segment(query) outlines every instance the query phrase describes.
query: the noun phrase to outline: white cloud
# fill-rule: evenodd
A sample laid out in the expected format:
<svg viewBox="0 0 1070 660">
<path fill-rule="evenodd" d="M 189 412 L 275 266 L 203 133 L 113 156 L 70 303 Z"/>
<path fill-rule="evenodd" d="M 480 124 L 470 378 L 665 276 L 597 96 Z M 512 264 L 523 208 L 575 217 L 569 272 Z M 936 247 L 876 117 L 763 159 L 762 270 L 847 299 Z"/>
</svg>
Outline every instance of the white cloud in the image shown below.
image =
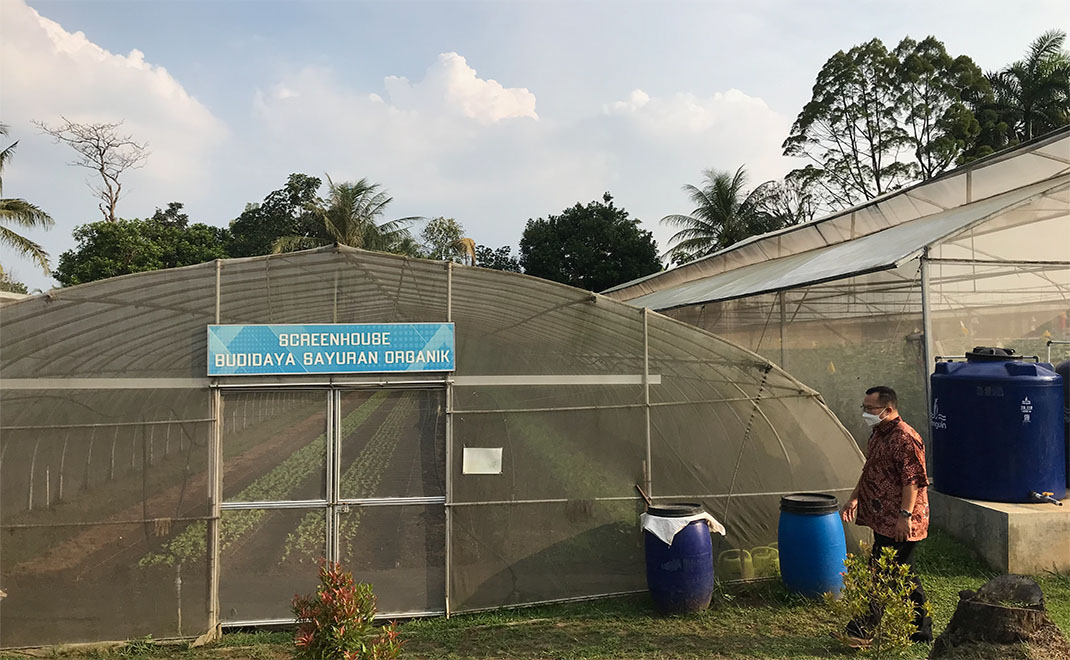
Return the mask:
<svg viewBox="0 0 1070 660">
<path fill-rule="evenodd" d="M 278 76 L 272 84 L 249 90 L 250 106 L 230 109 L 233 133 L 165 69 L 150 62 L 136 49 L 123 56 L 105 51 L 80 33 L 71 33 L 22 4 L 7 4 L 0 57 L 5 83 L 4 121 L 13 125 L 13 137 L 23 140 L 12 170 L 5 172 L 5 192 L 35 201 L 52 213 L 59 225 L 53 232 L 34 236 L 55 256 L 72 245 L 72 227 L 99 218 L 82 170 L 64 166 L 72 155 L 28 126 L 30 119 L 56 120 L 61 113 L 76 121 L 125 121 L 124 129 L 152 145 L 147 166 L 129 176 L 130 196 L 119 205 L 125 217 L 142 217 L 171 200 L 184 201 L 193 219 L 221 224 L 236 216 L 244 205 L 283 185 L 288 173 L 329 174 L 337 181 L 366 177 L 385 186 L 395 198 L 388 215 L 444 215 L 456 217 L 476 241 L 494 246 L 518 243 L 525 220 L 598 199 L 608 191 L 663 242 L 667 235 L 656 223 L 665 214 L 689 211 L 680 185 L 698 182 L 703 168 L 733 169 L 746 163 L 754 183 L 782 174 L 786 166 L 778 145 L 791 123 L 760 99 L 737 90 L 700 94 L 688 91 L 660 96 L 638 88 L 620 99 L 606 98 L 584 108 L 567 108 L 572 119 L 536 113 L 536 95 L 513 80 L 501 82 L 484 77 L 458 53 L 439 54 L 417 81 L 387 74 L 378 90 L 348 84 L 331 68 L 309 65 Z M 46 282 L 34 283 L 27 266 L 18 270 L 32 286 L 47 286 Z"/>
<path fill-rule="evenodd" d="M 538 119 L 535 109 L 536 98 L 527 88 L 506 88 L 495 80 L 485 80 L 478 77 L 476 70 L 469 66 L 465 58 L 454 52 L 439 54 L 436 61 L 427 71 L 423 81 L 414 85 L 406 77 L 390 76 L 385 79 L 384 84 L 392 103 L 399 108 L 434 112 L 453 111 L 483 123 L 493 123 L 508 119 L 525 118 Z"/>
<path fill-rule="evenodd" d="M 748 135 L 756 129 L 771 124 L 783 124 L 785 119 L 776 113 L 760 98 L 750 96 L 737 89 L 714 93 L 711 97 L 703 98 L 691 93 L 678 93 L 666 98 L 652 98 L 640 88 L 631 92 L 627 100 L 614 102 L 604 107 L 604 113 L 611 116 L 621 116 L 630 118 L 640 130 L 656 136 L 717 134 L 737 131 Z"/>
<path fill-rule="evenodd" d="M 596 200 L 607 190 L 663 242 L 669 234 L 656 224 L 664 214 L 690 211 L 680 188 L 686 182 L 698 183 L 705 168 L 730 169 L 746 164 L 753 184 L 782 175 L 786 167 L 778 145 L 791 123 L 759 98 L 734 90 L 703 96 L 684 92 L 659 98 L 637 88 L 624 99 L 591 108 L 581 121 L 562 123 L 551 118 L 535 121 L 534 96 L 477 79 L 475 70 L 456 54 L 444 54 L 415 83 L 395 76 L 384 79 L 385 94 L 350 88 L 325 68 L 305 68 L 255 95 L 254 108 L 265 134 L 258 142 L 280 151 L 257 161 L 276 162 L 285 155 L 293 171 L 328 172 L 336 180 L 366 176 L 386 186 L 395 197 L 392 215 L 453 215 L 478 242 L 498 245 L 518 242 L 526 218 L 556 213 L 575 203 Z"/>
<path fill-rule="evenodd" d="M 75 225 L 100 219 L 97 203 L 85 182 L 93 175 L 85 169 L 66 166 L 75 156 L 66 146 L 53 144 L 30 123 L 34 120 L 56 125 L 61 115 L 75 122 L 124 122 L 119 130 L 140 142 L 148 142 L 151 154 L 143 169 L 128 172 L 123 184 L 128 193 L 119 204 L 120 213 L 128 217 L 151 214 L 153 208 L 176 198 L 193 205 L 215 173 L 206 165 L 228 137 L 227 127 L 164 68 L 148 62 L 141 51 L 134 49 L 125 55 L 112 53 L 95 44 L 81 32 L 70 32 L 26 5 L 22 0 L 4 0 L 3 21 L 0 31 L 0 77 L 3 81 L 3 121 L 10 126 L 10 138 L 19 140 L 19 152 L 5 173 L 5 194 L 30 199 L 51 214 L 58 224 L 51 232 L 31 233 L 31 237 L 44 245 L 54 259 L 73 244 L 71 232 Z M 0 253 L 4 265 L 13 264 L 29 281 L 32 269 L 6 251 Z M 42 279 L 31 284 L 47 288 L 49 283 Z"/>
<path fill-rule="evenodd" d="M 136 48 L 126 55 L 113 54 L 93 43 L 81 32 L 68 32 L 61 26 L 17 0 L 6 3 L 4 37 L 0 48 L 5 84 L 4 116 L 7 121 L 26 121 L 33 119 L 55 123 L 61 114 L 75 121 L 96 122 L 124 121 L 124 129 L 140 140 L 150 142 L 154 156 L 145 170 L 145 176 L 162 180 L 197 178 L 203 169 L 198 162 L 204 154 L 226 136 L 225 126 L 162 67 L 146 62 L 144 54 Z"/>
</svg>

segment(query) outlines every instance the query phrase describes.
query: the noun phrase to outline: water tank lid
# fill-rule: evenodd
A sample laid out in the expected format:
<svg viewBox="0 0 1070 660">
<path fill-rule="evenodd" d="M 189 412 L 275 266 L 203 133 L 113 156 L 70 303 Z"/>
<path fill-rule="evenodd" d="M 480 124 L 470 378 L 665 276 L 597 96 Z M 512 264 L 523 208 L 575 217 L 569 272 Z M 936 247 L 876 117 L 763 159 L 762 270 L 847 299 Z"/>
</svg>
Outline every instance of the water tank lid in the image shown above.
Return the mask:
<svg viewBox="0 0 1070 660">
<path fill-rule="evenodd" d="M 665 503 L 656 505 L 652 505 L 647 508 L 647 514 L 660 517 L 686 517 L 696 515 L 703 513 L 703 507 L 700 503 L 681 502 L 679 503 Z"/>
<path fill-rule="evenodd" d="M 967 362 L 988 362 L 1015 361 L 1020 359 L 1020 356 L 1015 355 L 1015 350 L 1012 348 L 1003 348 L 978 346 L 966 353 Z"/>
<path fill-rule="evenodd" d="M 783 496 L 780 501 L 780 508 L 782 512 L 801 514 L 816 515 L 834 512 L 838 511 L 838 501 L 835 495 L 820 493 L 797 493 Z"/>
</svg>

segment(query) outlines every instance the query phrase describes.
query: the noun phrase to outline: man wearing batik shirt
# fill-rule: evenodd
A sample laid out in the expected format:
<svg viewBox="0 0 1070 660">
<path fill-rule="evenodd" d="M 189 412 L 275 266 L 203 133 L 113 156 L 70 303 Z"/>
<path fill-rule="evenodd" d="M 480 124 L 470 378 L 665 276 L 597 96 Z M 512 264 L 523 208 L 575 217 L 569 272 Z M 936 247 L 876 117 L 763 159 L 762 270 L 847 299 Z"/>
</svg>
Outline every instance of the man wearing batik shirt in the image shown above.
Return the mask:
<svg viewBox="0 0 1070 660">
<path fill-rule="evenodd" d="M 880 557 L 883 547 L 895 549 L 897 562 L 909 566 L 914 587 L 910 597 L 914 605 L 916 630 L 911 639 L 917 642 L 932 642 L 931 620 L 925 609 L 926 597 L 914 567 L 914 553 L 918 542 L 926 538 L 929 520 L 924 444 L 919 434 L 898 415 L 896 392 L 891 387 L 880 386 L 867 389 L 862 406 L 862 418 L 873 429 L 868 443 L 868 456 L 857 485 L 842 510 L 842 520 L 870 527 L 874 532 L 873 561 Z M 868 621 L 853 621 L 848 626 L 848 635 L 858 638 L 868 638 L 873 621 L 871 616 Z"/>
</svg>

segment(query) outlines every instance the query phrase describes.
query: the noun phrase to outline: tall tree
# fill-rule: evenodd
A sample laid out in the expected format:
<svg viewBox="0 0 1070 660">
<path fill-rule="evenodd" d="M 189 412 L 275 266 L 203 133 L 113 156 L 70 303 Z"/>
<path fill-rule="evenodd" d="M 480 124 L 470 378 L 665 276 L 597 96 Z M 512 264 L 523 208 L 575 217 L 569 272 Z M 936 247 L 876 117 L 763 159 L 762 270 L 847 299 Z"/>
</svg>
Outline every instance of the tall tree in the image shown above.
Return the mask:
<svg viewBox="0 0 1070 660">
<path fill-rule="evenodd" d="M 284 236 L 275 241 L 274 252 L 286 252 L 317 247 L 334 243 L 371 250 L 409 254 L 418 247 L 407 227 L 420 218 L 415 216 L 377 223 L 392 199 L 378 184 L 374 184 L 365 179 L 337 184 L 327 176 L 328 194 L 327 199 L 319 199 L 308 207 L 316 221 L 315 234 Z"/>
<path fill-rule="evenodd" d="M 521 272 L 520 262 L 517 258 L 512 256 L 510 246 L 503 246 L 496 249 L 483 245 L 477 245 L 475 249 L 476 261 L 476 265 L 483 268 L 493 269 L 511 272 Z"/>
<path fill-rule="evenodd" d="M 0 243 L 10 247 L 20 254 L 29 258 L 42 268 L 45 273 L 49 273 L 48 255 L 40 245 L 11 229 L 6 225 L 13 225 L 23 228 L 37 228 L 50 229 L 55 223 L 50 216 L 35 205 L 19 198 L 4 198 L 2 174 L 5 167 L 13 157 L 18 142 L 17 140 L 0 151 Z M 7 136 L 9 130 L 7 125 L 0 124 L 0 135 Z"/>
<path fill-rule="evenodd" d="M 787 217 L 775 216 L 763 210 L 761 203 L 773 204 L 771 197 L 776 191 L 768 188 L 762 193 L 760 188 L 745 194 L 747 175 L 744 167 L 740 167 L 734 174 L 713 170 L 704 170 L 704 182 L 699 186 L 687 184 L 683 188 L 696 208 L 688 215 L 672 214 L 661 219 L 661 223 L 679 230 L 670 238 L 671 247 L 667 254 L 675 264 L 680 264 L 710 254 L 751 236 L 775 230 L 788 221 Z M 798 210 L 785 209 L 786 214 L 797 215 Z"/>
<path fill-rule="evenodd" d="M 475 243 L 471 238 L 464 237 L 464 230 L 462 225 L 453 218 L 435 217 L 427 223 L 421 233 L 423 241 L 423 251 L 429 259 L 448 260 L 473 266 L 476 260 Z"/>
<path fill-rule="evenodd" d="M 626 281 L 659 271 L 661 267 L 656 244 L 651 233 L 640 229 L 638 219 L 630 218 L 627 211 L 614 205 L 611 195 L 607 191 L 601 202 L 593 201 L 585 206 L 577 204 L 558 215 L 528 220 L 520 242 L 520 263 L 527 274 L 568 284 L 593 291 L 600 291 Z"/>
<path fill-rule="evenodd" d="M 166 211 L 157 209 L 153 217 L 146 219 L 120 219 L 116 222 L 100 221 L 80 226 L 73 231 L 77 246 L 61 255 L 54 276 L 64 287 L 131 273 L 197 264 L 226 256 L 227 229 L 197 223 L 190 225 L 186 214 L 182 213 L 183 204 L 171 201 Z"/>
<path fill-rule="evenodd" d="M 768 231 L 811 221 L 822 206 L 822 200 L 818 191 L 804 181 L 787 178 L 782 181 L 772 180 L 759 185 L 751 194 L 759 213 L 767 217 L 753 229 L 757 230 L 767 227 L 772 227 Z"/>
<path fill-rule="evenodd" d="M 128 169 L 142 167 L 149 154 L 146 143 L 138 143 L 129 135 L 122 135 L 118 130 L 122 123 L 75 123 L 61 116 L 61 123 L 54 127 L 39 121 L 34 122 L 43 132 L 53 137 L 56 142 L 70 146 L 78 155 L 72 165 L 88 168 L 100 176 L 100 185 L 90 187 L 101 201 L 98 206 L 106 221 L 117 222 L 116 207 L 122 195 L 121 175 Z"/>
<path fill-rule="evenodd" d="M 1031 43 L 1025 57 L 994 74 L 989 74 L 989 79 L 996 95 L 996 105 L 1009 129 L 1011 138 L 1014 142 L 1028 140 L 1070 123 L 1070 54 L 1063 47 L 1067 34 L 1061 30 L 1051 30 L 1044 33 Z"/>
<path fill-rule="evenodd" d="M 900 42 L 893 54 L 898 63 L 896 73 L 900 94 L 899 110 L 913 157 L 911 177 L 924 180 L 936 176 L 957 162 L 963 153 L 978 137 L 982 128 L 972 109 L 991 96 L 990 85 L 979 67 L 967 56 L 951 57 L 942 42 L 930 36 L 918 43 L 908 37 Z"/>
<path fill-rule="evenodd" d="M 783 147 L 785 155 L 805 158 L 809 163 L 791 173 L 788 179 L 819 190 L 827 209 L 837 209 L 882 195 L 913 180 L 932 178 L 973 154 L 979 136 L 999 132 L 999 126 L 986 114 L 983 124 L 976 111 L 992 98 L 990 85 L 975 63 L 967 56 L 951 57 L 943 43 L 931 36 L 917 42 L 907 36 L 890 53 L 878 38 L 833 55 L 819 71 L 811 99 L 799 114 Z"/>
<path fill-rule="evenodd" d="M 839 51 L 828 60 L 818 74 L 811 100 L 803 107 L 783 145 L 785 155 L 802 157 L 810 161 L 806 167 L 793 173 L 795 178 L 813 183 L 822 188 L 834 206 L 848 206 L 858 199 L 870 199 L 902 185 L 910 176 L 911 168 L 900 159 L 909 144 L 909 137 L 896 117 L 901 95 L 897 85 L 897 60 L 877 38 L 846 51 Z"/>
<path fill-rule="evenodd" d="M 277 240 L 286 236 L 310 236 L 317 233 L 317 225 L 323 225 L 311 210 L 314 206 L 321 183 L 319 178 L 293 172 L 288 178 L 285 186 L 268 194 L 261 203 L 248 204 L 240 216 L 230 223 L 230 242 L 227 247 L 228 254 L 233 257 L 243 257 L 270 254 Z"/>
</svg>

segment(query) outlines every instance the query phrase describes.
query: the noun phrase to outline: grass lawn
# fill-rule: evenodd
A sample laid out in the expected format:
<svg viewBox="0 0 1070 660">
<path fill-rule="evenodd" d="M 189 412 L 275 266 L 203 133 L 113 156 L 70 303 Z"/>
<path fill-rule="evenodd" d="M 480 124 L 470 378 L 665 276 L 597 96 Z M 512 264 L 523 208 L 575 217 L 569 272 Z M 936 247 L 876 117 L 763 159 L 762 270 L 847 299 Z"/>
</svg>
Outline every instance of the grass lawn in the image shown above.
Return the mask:
<svg viewBox="0 0 1070 660">
<path fill-rule="evenodd" d="M 538 607 L 406 622 L 401 629 L 406 642 L 403 659 L 603 658 L 779 658 L 806 659 L 853 656 L 855 652 L 842 648 L 828 634 L 843 623 L 832 620 L 824 605 L 789 594 L 775 581 L 729 586 L 718 593 L 710 609 L 700 614 L 667 618 L 656 616 L 646 595 L 582 603 Z M 976 588 L 995 575 L 958 543 L 937 531 L 918 549 L 918 565 L 932 608 L 937 635 L 947 624 L 955 608 L 960 589 Z M 91 658 L 117 660 L 123 657 L 205 660 L 273 660 L 289 657 L 290 635 L 284 632 L 226 634 L 219 643 L 196 649 L 135 644 L 120 649 L 87 653 Z M 1052 619 L 1065 631 L 1070 632 L 1070 575 L 1047 574 L 1034 577 L 1043 589 Z M 925 658 L 930 646 L 917 644 L 907 658 Z"/>
</svg>

